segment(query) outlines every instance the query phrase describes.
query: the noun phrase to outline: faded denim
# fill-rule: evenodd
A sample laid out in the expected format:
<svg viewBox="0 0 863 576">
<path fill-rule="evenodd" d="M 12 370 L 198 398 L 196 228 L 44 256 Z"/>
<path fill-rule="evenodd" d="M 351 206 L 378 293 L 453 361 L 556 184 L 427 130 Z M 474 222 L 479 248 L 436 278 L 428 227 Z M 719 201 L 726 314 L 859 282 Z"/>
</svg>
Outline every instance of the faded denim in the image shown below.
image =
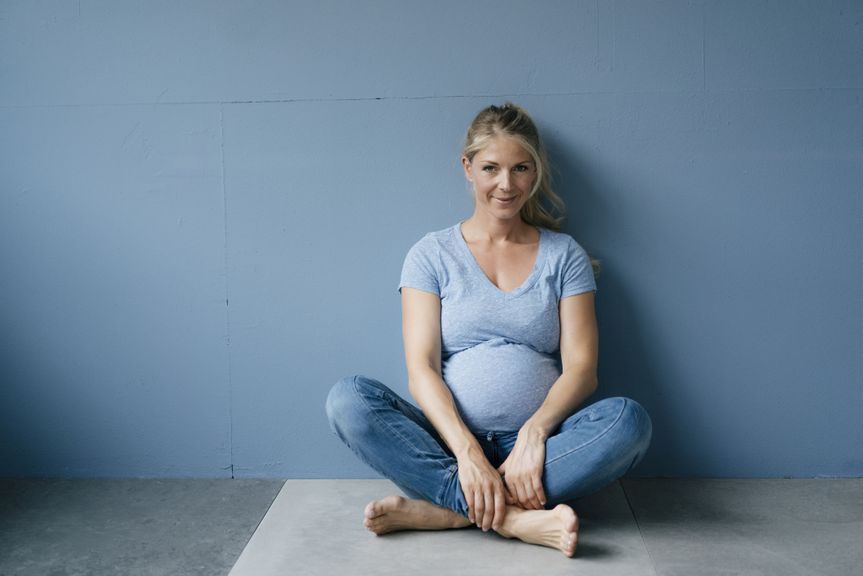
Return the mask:
<svg viewBox="0 0 863 576">
<path fill-rule="evenodd" d="M 378 381 L 362 376 L 353 376 L 340 380 L 330 392 L 325 406 L 332 430 L 364 462 L 397 485 L 410 497 L 423 499 L 467 516 L 467 504 L 458 479 L 458 468 L 456 459 L 421 411 Z M 627 398 L 617 397 L 601 400 L 585 407 L 566 419 L 546 443 L 546 458 L 542 482 L 549 506 L 590 494 L 623 475 L 639 462 L 649 446 L 652 428 L 649 416 L 639 403 Z M 514 446 L 519 431 L 473 431 L 491 465 L 497 467 L 502 463 Z"/>
</svg>

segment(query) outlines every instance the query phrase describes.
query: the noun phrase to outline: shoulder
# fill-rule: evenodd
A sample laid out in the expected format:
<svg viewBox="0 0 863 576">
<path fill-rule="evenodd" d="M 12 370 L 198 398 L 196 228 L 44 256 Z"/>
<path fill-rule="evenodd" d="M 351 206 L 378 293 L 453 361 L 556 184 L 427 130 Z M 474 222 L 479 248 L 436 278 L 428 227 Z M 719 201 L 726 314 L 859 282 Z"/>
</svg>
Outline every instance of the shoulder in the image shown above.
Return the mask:
<svg viewBox="0 0 863 576">
<path fill-rule="evenodd" d="M 442 287 L 446 285 L 450 274 L 451 264 L 457 253 L 456 234 L 458 230 L 457 225 L 449 228 L 428 233 L 415 243 L 409 250 L 404 261 L 400 283 L 400 287 L 417 288 L 440 295 Z"/>
<path fill-rule="evenodd" d="M 556 278 L 561 298 L 589 291 L 596 291 L 596 285 L 590 257 L 584 248 L 569 234 L 541 229 L 544 239 L 547 243 L 547 260 L 550 266 L 550 273 Z"/>
<path fill-rule="evenodd" d="M 540 228 L 543 239 L 547 242 L 550 254 L 563 258 L 588 258 L 586 250 L 569 234 L 555 231 L 544 228 Z"/>
<path fill-rule="evenodd" d="M 458 232 L 460 224 L 459 223 L 440 230 L 429 232 L 422 237 L 415 245 L 421 245 L 425 246 L 430 245 L 448 245 L 453 242 L 454 236 Z"/>
<path fill-rule="evenodd" d="M 415 257 L 428 257 L 432 255 L 439 255 L 441 251 L 451 251 L 455 245 L 455 238 L 454 234 L 458 231 L 458 224 L 439 230 L 431 232 L 426 234 L 411 246 L 408 252 L 408 256 Z"/>
</svg>

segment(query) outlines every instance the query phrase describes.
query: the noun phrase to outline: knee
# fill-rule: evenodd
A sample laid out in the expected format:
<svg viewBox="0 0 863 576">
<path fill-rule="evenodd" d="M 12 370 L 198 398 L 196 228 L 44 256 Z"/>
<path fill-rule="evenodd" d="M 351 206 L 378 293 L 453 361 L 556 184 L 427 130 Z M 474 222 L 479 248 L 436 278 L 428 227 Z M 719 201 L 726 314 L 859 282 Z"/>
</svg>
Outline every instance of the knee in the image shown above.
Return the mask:
<svg viewBox="0 0 863 576">
<path fill-rule="evenodd" d="M 652 424 L 648 414 L 641 404 L 629 398 L 623 397 L 614 397 L 599 401 L 592 408 L 594 412 L 588 416 L 597 419 L 604 419 L 610 424 L 610 428 L 616 449 L 623 453 L 637 454 L 639 460 L 649 445 L 652 434 Z"/>
<path fill-rule="evenodd" d="M 355 376 L 341 378 L 330 390 L 326 400 L 325 407 L 326 413 L 331 426 L 335 431 L 335 424 L 340 420 L 342 415 L 349 412 L 350 407 L 355 401 L 356 394 L 355 391 Z"/>
<path fill-rule="evenodd" d="M 326 399 L 325 408 L 330 427 L 338 436 L 345 440 L 347 435 L 353 435 L 352 431 L 367 421 L 366 405 L 362 397 L 362 390 L 366 387 L 367 379 L 361 376 L 349 376 L 341 379 L 332 387 Z"/>
<path fill-rule="evenodd" d="M 625 473 L 633 468 L 642 460 L 648 449 L 652 435 L 652 423 L 648 413 L 640 403 L 628 398 L 617 398 L 623 403 L 618 423 L 620 456 L 624 459 L 626 465 Z"/>
<path fill-rule="evenodd" d="M 643 454 L 649 445 L 652 435 L 652 423 L 649 415 L 642 405 L 632 399 L 624 398 L 625 404 L 621 418 L 626 430 L 631 438 L 632 443 L 639 453 Z"/>
</svg>

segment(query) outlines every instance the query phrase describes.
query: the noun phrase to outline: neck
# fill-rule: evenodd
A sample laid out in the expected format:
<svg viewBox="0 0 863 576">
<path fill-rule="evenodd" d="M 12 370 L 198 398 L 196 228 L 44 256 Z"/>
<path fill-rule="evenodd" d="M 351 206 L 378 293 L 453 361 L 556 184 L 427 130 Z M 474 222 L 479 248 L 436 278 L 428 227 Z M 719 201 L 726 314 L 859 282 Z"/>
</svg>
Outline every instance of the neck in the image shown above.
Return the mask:
<svg viewBox="0 0 863 576">
<path fill-rule="evenodd" d="M 520 217 L 509 220 L 492 219 L 478 211 L 462 224 L 462 231 L 467 240 L 486 241 L 493 243 L 510 242 L 523 242 L 532 239 L 535 232 L 534 228 L 523 221 Z"/>
</svg>

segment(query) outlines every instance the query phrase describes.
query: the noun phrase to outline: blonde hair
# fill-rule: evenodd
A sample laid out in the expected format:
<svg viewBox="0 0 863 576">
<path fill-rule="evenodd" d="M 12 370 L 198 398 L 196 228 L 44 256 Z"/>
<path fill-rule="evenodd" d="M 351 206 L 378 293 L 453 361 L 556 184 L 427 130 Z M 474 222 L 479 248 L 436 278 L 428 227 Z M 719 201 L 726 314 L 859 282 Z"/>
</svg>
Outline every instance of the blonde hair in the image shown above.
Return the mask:
<svg viewBox="0 0 863 576">
<path fill-rule="evenodd" d="M 526 110 L 510 102 L 506 102 L 501 106 L 492 105 L 480 111 L 469 126 L 461 154 L 470 162 L 478 152 L 485 148 L 494 137 L 505 136 L 517 140 L 533 159 L 537 170 L 537 177 L 528 199 L 519 213 L 526 224 L 559 231 L 565 212 L 565 203 L 554 191 L 552 186 L 550 165 L 536 125 Z M 594 275 L 598 278 L 601 270 L 601 264 L 599 260 L 589 256 Z"/>
<path fill-rule="evenodd" d="M 522 108 L 507 101 L 501 106 L 492 105 L 480 111 L 469 126 L 462 151 L 463 156 L 469 161 L 494 138 L 504 136 L 512 138 L 519 142 L 533 159 L 537 170 L 537 176 L 528 200 L 521 209 L 520 216 L 528 224 L 558 231 L 565 212 L 564 202 L 554 191 L 552 187 L 550 166 L 536 126 L 529 114 Z"/>
</svg>

